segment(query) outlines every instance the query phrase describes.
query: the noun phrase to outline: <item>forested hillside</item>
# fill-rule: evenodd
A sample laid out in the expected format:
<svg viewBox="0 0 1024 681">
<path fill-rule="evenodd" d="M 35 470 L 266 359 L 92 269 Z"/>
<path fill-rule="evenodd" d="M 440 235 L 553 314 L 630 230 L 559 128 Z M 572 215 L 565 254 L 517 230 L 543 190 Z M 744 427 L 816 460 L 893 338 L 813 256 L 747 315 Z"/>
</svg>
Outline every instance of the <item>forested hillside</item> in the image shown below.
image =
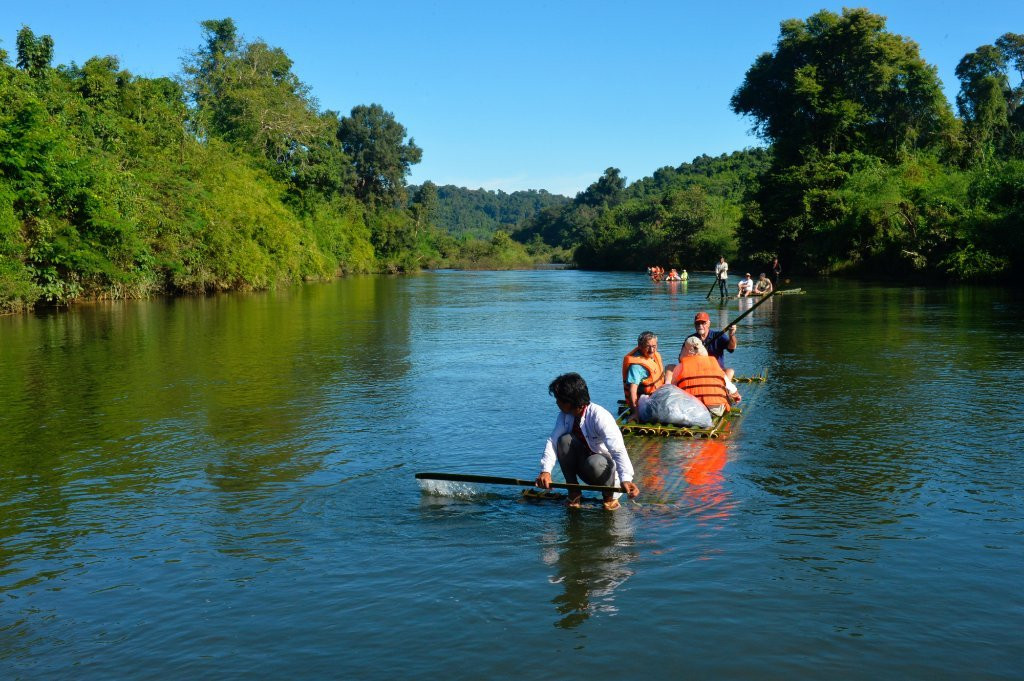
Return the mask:
<svg viewBox="0 0 1024 681">
<path fill-rule="evenodd" d="M 187 57 L 179 78 L 134 76 L 113 57 L 94 57 L 81 64 L 52 66 L 54 40 L 24 27 L 18 32 L 15 59 L 0 49 L 0 312 L 22 311 L 41 301 L 61 305 L 88 298 L 137 298 L 154 294 L 264 288 L 283 282 L 334 276 L 346 272 L 397 271 L 429 266 L 506 267 L 561 256 L 550 248 L 526 248 L 499 234 L 485 241 L 456 239 L 433 226 L 436 197 L 421 189 L 408 201 L 405 178 L 422 153 L 404 127 L 379 104 L 356 105 L 347 116 L 321 109 L 309 89 L 292 70 L 292 61 L 280 48 L 240 38 L 231 18 L 202 22 L 202 44 Z"/>
<path fill-rule="evenodd" d="M 516 238 L 530 243 L 539 239 L 549 244 L 575 248 L 575 260 L 580 266 L 601 269 L 642 269 L 652 263 L 690 268 L 714 262 L 720 253 L 733 253 L 736 249 L 735 232 L 740 220 L 744 194 L 768 163 L 769 156 L 763 149 L 751 149 L 717 157 L 701 156 L 676 168 L 666 167 L 628 186 L 616 168 L 612 168 L 565 207 L 548 209 L 516 233 Z"/>
<path fill-rule="evenodd" d="M 282 49 L 240 37 L 232 19 L 203 21 L 199 46 L 186 57 L 181 74 L 151 78 L 134 75 L 111 56 L 94 57 L 81 64 L 52 66 L 54 40 L 22 27 L 13 56 L 0 48 L 0 313 L 89 299 L 260 288 L 351 272 L 406 271 L 426 267 L 500 268 L 571 259 L 584 268 L 639 269 L 651 264 L 705 268 L 721 254 L 754 268 L 778 255 L 789 272 L 852 272 L 959 280 L 1008 278 L 1021 270 L 1024 245 L 1024 34 L 1006 33 L 962 57 L 955 70 L 961 85 L 954 105 L 945 98 L 934 66 L 925 62 L 911 38 L 888 32 L 884 18 L 861 8 L 783 21 L 774 50 L 758 56 L 737 86 L 730 107 L 749 120 L 766 146 L 663 168 L 630 185 L 613 166 L 572 199 L 538 191 L 503 193 L 424 184 L 407 189 L 406 178 L 423 153 L 403 125 L 380 104 L 357 105 L 346 115 L 322 109 Z"/>
<path fill-rule="evenodd" d="M 628 187 L 613 167 L 566 207 L 549 209 L 520 228 L 516 238 L 575 248 L 575 260 L 582 267 L 637 269 L 650 264 L 707 268 L 720 253 L 756 268 L 779 256 L 791 272 L 860 272 L 891 276 L 976 280 L 1008 277 L 1021 268 L 1024 227 L 1024 35 L 1007 33 L 961 58 L 955 72 L 961 83 L 955 109 L 945 98 L 934 66 L 925 63 L 912 39 L 886 31 L 884 18 L 864 9 L 846 9 L 840 14 L 822 10 L 807 19 L 782 21 L 775 51 L 758 56 L 730 101 L 734 112 L 749 117 L 767 147 L 715 158 L 701 157 L 676 169 L 664 168 Z"/>
<path fill-rule="evenodd" d="M 460 238 L 469 237 L 490 239 L 497 230 L 510 231 L 519 223 L 534 217 L 546 208 L 563 206 L 571 202 L 568 197 L 552 194 L 544 190 L 528 190 L 508 193 L 499 190 L 471 189 L 450 185 L 436 187 L 438 202 L 432 217 L 436 226 L 447 233 Z M 411 195 L 415 196 L 422 187 L 414 185 L 409 188 Z"/>
</svg>

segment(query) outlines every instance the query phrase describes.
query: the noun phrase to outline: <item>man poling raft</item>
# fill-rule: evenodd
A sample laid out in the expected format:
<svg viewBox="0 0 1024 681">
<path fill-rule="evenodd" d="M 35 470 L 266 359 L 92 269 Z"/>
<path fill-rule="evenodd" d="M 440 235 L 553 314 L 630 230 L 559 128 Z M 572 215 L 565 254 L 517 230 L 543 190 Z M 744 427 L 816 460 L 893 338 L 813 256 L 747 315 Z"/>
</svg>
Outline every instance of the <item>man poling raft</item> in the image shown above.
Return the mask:
<svg viewBox="0 0 1024 681">
<path fill-rule="evenodd" d="M 665 383 L 665 371 L 661 355 L 657 352 L 658 344 L 657 336 L 652 331 L 645 331 L 637 338 L 637 346 L 624 356 L 622 363 L 622 376 L 624 396 L 627 405 L 632 411 L 631 418 L 638 419 L 637 407 L 640 395 L 650 395 Z"/>
<path fill-rule="evenodd" d="M 694 317 L 696 332 L 687 338 L 680 352 L 679 363 L 688 365 L 685 370 L 677 370 L 678 365 L 666 366 L 666 382 L 672 387 L 653 391 L 648 395 L 640 395 L 636 412 L 638 418 L 633 417 L 633 411 L 620 410 L 619 423 L 623 434 L 656 435 L 684 435 L 688 437 L 716 438 L 722 436 L 727 430 L 725 423 L 730 414 L 740 413 L 729 406 L 737 404 L 741 398 L 733 382 L 765 382 L 766 374 L 735 380 L 731 370 L 723 369 L 720 362 L 707 351 L 708 344 L 720 352 L 731 351 L 735 346 L 735 325 L 779 292 L 771 291 L 715 334 L 709 333 L 709 316 L 702 311 Z"/>
<path fill-rule="evenodd" d="M 737 348 L 736 331 L 736 322 L 744 316 L 742 315 L 724 328 L 714 333 L 710 332 L 710 317 L 706 312 L 700 311 L 694 318 L 695 332 L 688 337 L 696 337 L 703 343 L 708 355 L 714 357 L 730 379 L 734 374 L 733 370 L 725 368 L 724 355 L 726 351 L 731 353 Z M 682 348 L 679 355 L 682 359 Z M 758 302 L 759 305 L 767 297 Z M 753 305 L 750 310 L 757 306 Z"/>
<path fill-rule="evenodd" d="M 633 468 L 620 431 L 612 414 L 599 405 L 591 403 L 587 385 L 579 374 L 569 373 L 558 376 L 549 386 L 549 393 L 555 397 L 559 412 L 554 429 L 547 441 L 541 461 L 541 471 L 535 481 L 536 487 L 551 489 L 551 473 L 556 460 L 567 483 L 575 484 L 579 478 L 589 485 L 620 487 L 633 499 L 640 493 L 633 481 Z M 609 511 L 619 508 L 618 492 L 602 491 L 604 508 Z M 582 501 L 582 491 L 570 490 L 567 502 L 568 508 L 580 508 Z"/>
</svg>

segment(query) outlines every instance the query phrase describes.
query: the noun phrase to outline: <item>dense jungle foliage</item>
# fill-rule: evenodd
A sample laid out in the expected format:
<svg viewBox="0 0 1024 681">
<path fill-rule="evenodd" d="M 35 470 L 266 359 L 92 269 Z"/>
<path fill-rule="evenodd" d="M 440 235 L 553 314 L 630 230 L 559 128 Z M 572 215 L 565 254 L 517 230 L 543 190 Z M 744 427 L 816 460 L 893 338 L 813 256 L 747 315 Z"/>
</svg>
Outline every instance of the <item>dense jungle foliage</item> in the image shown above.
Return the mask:
<svg viewBox="0 0 1024 681">
<path fill-rule="evenodd" d="M 17 35 L 16 60 L 0 49 L 0 313 L 26 309 L 40 301 L 62 304 L 89 298 L 137 298 L 154 294 L 266 288 L 281 282 L 334 276 L 346 272 L 396 271 L 427 266 L 504 267 L 568 256 L 557 249 L 519 245 L 502 233 L 483 240 L 457 239 L 437 227 L 437 188 L 426 182 L 409 198 L 404 178 L 423 153 L 392 115 L 377 104 L 355 106 L 347 116 L 320 110 L 308 87 L 292 72 L 292 62 L 281 49 L 240 39 L 232 19 L 203 21 L 203 44 L 188 57 L 180 78 L 143 78 L 122 69 L 115 57 L 95 57 L 80 65 L 52 67 L 54 41 L 23 26 Z"/>
<path fill-rule="evenodd" d="M 447 185 L 437 187 L 438 204 L 433 216 L 434 225 L 451 235 L 462 238 L 490 239 L 496 231 L 511 231 L 520 223 L 535 216 L 546 208 L 563 206 L 571 201 L 568 197 L 549 193 L 545 190 L 531 190 L 507 192 L 499 190 L 471 189 Z M 413 185 L 409 187 L 410 193 L 415 194 L 421 187 Z"/>
<path fill-rule="evenodd" d="M 767 146 L 665 167 L 629 186 L 614 166 L 571 200 L 541 191 L 502 193 L 404 182 L 423 152 L 393 115 L 377 104 L 355 106 L 346 116 L 320 107 L 282 49 L 240 38 L 231 18 L 202 22 L 202 41 L 176 78 L 135 77 L 110 56 L 54 67 L 52 38 L 21 28 L 13 57 L 0 48 L 0 312 L 21 311 L 41 301 L 62 304 L 89 298 L 131 298 L 166 293 L 265 288 L 281 282 L 329 277 L 348 272 L 397 271 L 439 266 L 489 268 L 572 260 L 584 268 L 639 269 L 649 264 L 708 269 L 720 254 L 753 270 L 778 255 L 789 272 L 862 272 L 975 280 L 1007 277 L 1021 266 L 1024 206 L 1024 34 L 1006 33 L 963 57 L 955 70 L 961 86 L 954 107 L 944 98 L 935 67 L 924 62 L 913 40 L 886 31 L 884 18 L 862 8 L 784 21 L 774 50 L 757 57 L 730 100 L 733 111 L 748 118 Z"/>
<path fill-rule="evenodd" d="M 613 167 L 566 208 L 546 210 L 522 226 L 516 238 L 575 248 L 575 259 L 582 267 L 634 269 L 653 264 L 709 269 L 719 254 L 761 270 L 777 255 L 790 272 L 853 272 L 960 280 L 1003 278 L 1021 267 L 1024 206 L 1024 35 L 1008 33 L 964 56 L 955 70 L 960 83 L 955 112 L 943 94 L 935 68 L 922 60 L 915 42 L 885 30 L 885 18 L 863 9 L 846 9 L 840 14 L 822 10 L 807 19 L 783 21 L 775 51 L 758 56 L 730 101 L 734 112 L 752 118 L 754 129 L 769 146 L 713 159 L 703 156 L 676 169 L 666 168 L 628 187 Z"/>
<path fill-rule="evenodd" d="M 686 267 L 715 262 L 721 253 L 734 253 L 737 249 L 735 231 L 740 218 L 744 192 L 768 165 L 769 154 L 761 149 L 751 149 L 717 157 L 701 156 L 676 168 L 665 167 L 627 187 L 617 168 L 608 168 L 603 175 L 566 206 L 549 208 L 527 222 L 515 233 L 515 237 L 528 243 L 542 242 L 567 248 L 575 246 L 575 261 L 582 267 L 601 269 L 641 269 L 650 264 L 668 264 Z"/>
</svg>

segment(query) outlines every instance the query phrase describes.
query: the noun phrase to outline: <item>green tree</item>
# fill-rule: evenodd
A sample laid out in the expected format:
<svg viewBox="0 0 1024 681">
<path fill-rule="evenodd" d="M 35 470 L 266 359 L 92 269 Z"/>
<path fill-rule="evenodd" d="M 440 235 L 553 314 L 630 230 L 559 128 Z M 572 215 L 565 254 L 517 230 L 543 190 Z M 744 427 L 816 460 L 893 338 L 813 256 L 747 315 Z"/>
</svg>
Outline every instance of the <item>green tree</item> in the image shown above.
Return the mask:
<svg viewBox="0 0 1024 681">
<path fill-rule="evenodd" d="M 440 202 L 437 185 L 430 181 L 426 181 L 417 189 L 413 198 L 412 207 L 416 222 L 417 228 L 424 228 L 433 224 L 439 209 Z"/>
<path fill-rule="evenodd" d="M 963 57 L 956 67 L 956 74 L 962 85 L 956 99 L 959 112 L 965 123 L 968 152 L 968 163 L 986 163 L 997 157 L 1012 158 L 1024 152 L 1024 81 L 1024 35 L 1008 33 L 995 40 L 995 45 L 983 45 Z M 1011 69 L 1016 71 L 1017 84 L 1013 85 Z"/>
<path fill-rule="evenodd" d="M 854 176 L 879 162 L 896 165 L 924 153 L 950 156 L 957 147 L 958 124 L 943 94 L 935 68 L 922 61 L 915 42 L 885 30 L 885 18 L 861 9 L 844 9 L 841 15 L 822 10 L 804 21 L 795 19 L 782 22 L 775 52 L 759 55 L 730 102 L 735 112 L 752 117 L 755 131 L 772 144 L 772 164 L 752 187 L 739 232 L 741 255 L 758 261 L 779 254 L 792 270 L 831 270 L 849 263 L 871 260 L 870 253 L 857 250 L 865 244 L 850 231 L 850 194 L 842 189 Z"/>
<path fill-rule="evenodd" d="M 862 9 L 844 9 L 841 16 L 824 9 L 805 20 L 792 19 L 782 22 L 775 51 L 758 56 L 730 101 L 734 112 L 752 117 L 755 131 L 772 144 L 778 160 L 787 165 L 821 154 L 861 152 L 896 161 L 906 151 L 933 146 L 948 140 L 954 129 L 954 121 L 934 67 L 923 61 L 913 40 L 885 31 L 885 18 Z"/>
<path fill-rule="evenodd" d="M 196 105 L 196 119 L 201 133 L 217 136 L 269 162 L 268 168 L 277 179 L 287 180 L 305 164 L 311 149 L 324 150 L 323 139 L 332 132 L 328 127 L 333 121 L 330 116 L 321 116 L 307 86 L 291 70 L 293 62 L 282 49 L 272 47 L 261 41 L 247 42 L 238 38 L 233 20 L 225 19 L 202 22 L 206 43 L 196 51 L 186 63 L 187 90 Z"/>
<path fill-rule="evenodd" d="M 542 190 L 522 190 L 509 193 L 499 190 L 470 189 L 446 185 L 437 188 L 438 204 L 436 213 L 432 217 L 436 226 L 456 236 L 471 236 L 479 238 L 489 238 L 497 230 L 514 230 L 535 217 L 545 209 L 554 206 L 561 207 L 570 203 L 571 199 Z"/>
<path fill-rule="evenodd" d="M 392 206 L 404 204 L 406 199 L 405 178 L 411 167 L 422 159 L 422 150 L 416 146 L 412 137 L 405 143 L 406 129 L 396 121 L 392 113 L 386 111 L 378 104 L 354 106 L 349 116 L 341 119 L 336 133 L 346 154 L 351 158 L 354 165 L 356 180 L 355 192 L 357 197 L 370 203 Z"/>
<path fill-rule="evenodd" d="M 34 78 L 38 78 L 49 69 L 53 58 L 54 42 L 51 36 L 47 35 L 36 37 L 29 27 L 23 25 L 16 36 L 17 56 L 17 66 Z"/>
<path fill-rule="evenodd" d="M 575 201 L 576 205 L 585 205 L 595 207 L 614 207 L 621 199 L 622 193 L 626 185 L 626 179 L 621 177 L 619 168 L 609 167 L 604 172 L 601 177 L 576 197 Z"/>
<path fill-rule="evenodd" d="M 302 209 L 322 200 L 331 201 L 340 197 L 352 196 L 354 192 L 355 174 L 351 159 L 345 153 L 335 133 L 340 122 L 335 111 L 325 111 L 321 116 L 322 124 L 318 133 L 308 141 L 305 147 L 291 156 L 290 183 L 293 197 Z"/>
</svg>

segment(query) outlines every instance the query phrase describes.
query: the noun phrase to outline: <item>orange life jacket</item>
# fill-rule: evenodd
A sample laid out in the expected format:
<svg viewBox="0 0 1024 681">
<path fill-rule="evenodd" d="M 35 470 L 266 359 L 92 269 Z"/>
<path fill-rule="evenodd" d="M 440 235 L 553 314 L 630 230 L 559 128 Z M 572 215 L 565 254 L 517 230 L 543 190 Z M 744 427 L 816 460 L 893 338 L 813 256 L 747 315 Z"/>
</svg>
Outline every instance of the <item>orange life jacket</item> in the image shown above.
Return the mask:
<svg viewBox="0 0 1024 681">
<path fill-rule="evenodd" d="M 705 406 L 710 407 L 724 405 L 727 412 L 730 408 L 724 374 L 717 360 L 711 356 L 703 356 L 693 355 L 681 357 L 675 381 L 675 385 L 701 400 Z"/>
<path fill-rule="evenodd" d="M 637 354 L 640 347 L 636 347 L 622 359 L 622 376 L 624 392 L 627 403 L 629 402 L 630 392 L 627 378 L 630 366 L 636 364 L 643 366 L 648 372 L 648 376 L 644 378 L 638 386 L 638 395 L 652 393 L 666 382 L 661 354 L 656 351 L 651 359 Z"/>
</svg>

